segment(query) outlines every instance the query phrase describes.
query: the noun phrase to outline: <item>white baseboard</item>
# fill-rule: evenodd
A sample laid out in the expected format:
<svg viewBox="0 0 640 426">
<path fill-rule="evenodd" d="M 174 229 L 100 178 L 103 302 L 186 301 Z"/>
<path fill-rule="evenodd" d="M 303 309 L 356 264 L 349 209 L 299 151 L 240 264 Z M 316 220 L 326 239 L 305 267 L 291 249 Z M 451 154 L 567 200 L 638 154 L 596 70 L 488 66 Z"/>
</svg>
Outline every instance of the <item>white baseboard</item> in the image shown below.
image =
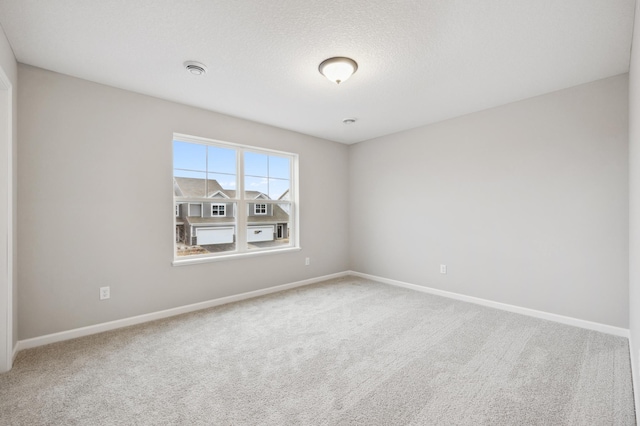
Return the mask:
<svg viewBox="0 0 640 426">
<path fill-rule="evenodd" d="M 80 328 L 46 335 L 19 341 L 14 350 L 14 358 L 18 351 L 44 345 L 99 333 L 138 324 L 165 318 L 212 307 L 226 304 L 308 285 L 327 280 L 341 277 L 349 275 L 347 271 L 339 273 L 332 274 L 296 282 L 253 291 L 206 301 L 156 312 L 122 319 Z"/>
<path fill-rule="evenodd" d="M 13 349 L 12 356 L 12 363 L 11 363 L 13 366 L 13 361 L 14 363 L 16 357 L 19 350 L 19 348 L 20 342 L 18 341 L 14 347 Z"/>
<path fill-rule="evenodd" d="M 601 332 L 622 337 L 629 338 L 629 330 L 627 329 L 579 319 L 550 313 L 508 304 L 493 301 L 423 286 L 352 271 L 348 271 L 350 275 L 356 276 L 392 285 L 440 296 L 489 307 L 520 314 L 552 321 L 564 324 Z"/>
<path fill-rule="evenodd" d="M 212 307 L 261 296 L 344 276 L 351 275 L 405 288 L 503 310 L 548 320 L 614 335 L 629 338 L 629 330 L 602 324 L 535 310 L 446 291 L 408 283 L 353 271 L 346 271 L 338 273 L 239 294 L 160 311 L 70 330 L 18 341 L 13 352 L 14 360 L 18 351 L 31 348 L 126 327 Z"/>
<path fill-rule="evenodd" d="M 632 383 L 634 393 L 634 397 L 636 417 L 640 412 L 640 390 L 638 380 L 638 375 L 640 374 L 638 362 L 638 350 L 640 350 L 635 344 L 634 340 L 629 336 L 629 345 L 631 365 Z"/>
</svg>

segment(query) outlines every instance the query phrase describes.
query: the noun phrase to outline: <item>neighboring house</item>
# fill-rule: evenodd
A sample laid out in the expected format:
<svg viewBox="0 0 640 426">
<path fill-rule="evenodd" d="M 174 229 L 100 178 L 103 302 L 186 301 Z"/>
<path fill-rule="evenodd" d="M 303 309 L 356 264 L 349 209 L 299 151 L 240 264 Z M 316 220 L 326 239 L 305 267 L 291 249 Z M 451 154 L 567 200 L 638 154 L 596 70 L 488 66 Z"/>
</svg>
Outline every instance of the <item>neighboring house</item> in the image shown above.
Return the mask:
<svg viewBox="0 0 640 426">
<path fill-rule="evenodd" d="M 200 245 L 227 244 L 236 242 L 236 203 L 228 200 L 235 198 L 236 190 L 224 190 L 217 181 L 192 178 L 174 177 L 174 184 L 176 227 L 176 241 L 191 246 Z M 289 214 L 279 205 L 259 202 L 262 200 L 271 200 L 266 194 L 256 191 L 245 191 L 247 200 L 255 200 L 247 203 L 247 240 L 251 243 L 255 243 L 285 239 L 289 238 Z M 204 197 L 211 201 L 203 201 Z"/>
<path fill-rule="evenodd" d="M 277 199 L 280 201 L 290 201 L 290 190 L 288 189 Z M 283 211 L 284 209 L 288 215 L 289 213 L 290 215 L 290 204 L 288 203 L 286 204 L 282 204 Z"/>
</svg>

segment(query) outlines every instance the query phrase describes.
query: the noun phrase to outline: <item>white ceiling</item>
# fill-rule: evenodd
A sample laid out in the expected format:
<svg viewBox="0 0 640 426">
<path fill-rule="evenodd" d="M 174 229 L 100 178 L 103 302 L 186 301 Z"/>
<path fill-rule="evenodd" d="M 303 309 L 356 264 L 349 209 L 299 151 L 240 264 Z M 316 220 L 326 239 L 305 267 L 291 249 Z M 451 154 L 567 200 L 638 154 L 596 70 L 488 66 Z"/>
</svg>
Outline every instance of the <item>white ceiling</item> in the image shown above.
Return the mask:
<svg viewBox="0 0 640 426">
<path fill-rule="evenodd" d="M 626 72 L 629 66 L 635 0 L 268 0 L 134 0 L 0 0 L 0 22 L 19 62 L 121 88 L 264 123 L 339 142 L 353 143 Z M 319 62 L 333 56 L 348 56 L 359 62 L 358 72 L 338 87 L 318 73 Z M 207 64 L 209 71 L 203 78 L 188 74 L 181 65 L 189 59 Z M 347 126 L 341 121 L 350 116 L 359 120 Z"/>
</svg>

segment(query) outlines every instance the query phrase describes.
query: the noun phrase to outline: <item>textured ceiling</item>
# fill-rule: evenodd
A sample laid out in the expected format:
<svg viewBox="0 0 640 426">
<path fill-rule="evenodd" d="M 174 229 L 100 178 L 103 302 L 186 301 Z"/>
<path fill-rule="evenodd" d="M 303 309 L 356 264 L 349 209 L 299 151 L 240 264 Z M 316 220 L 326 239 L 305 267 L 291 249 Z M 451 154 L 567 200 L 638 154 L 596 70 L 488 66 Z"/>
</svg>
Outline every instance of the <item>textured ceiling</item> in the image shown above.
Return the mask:
<svg viewBox="0 0 640 426">
<path fill-rule="evenodd" d="M 292 0 L 206 0 L 92 0 L 0 0 L 0 22 L 19 62 L 141 93 L 147 94 L 344 143 L 353 143 L 626 72 L 629 66 L 635 0 L 334 0 L 314 1 Z M 333 56 L 349 56 L 359 63 L 358 73 L 339 86 L 329 82 L 317 70 L 320 61 Z M 207 64 L 209 71 L 203 78 L 188 74 L 181 65 L 189 59 Z M 359 119 L 349 126 L 342 123 L 347 116 Z"/>
</svg>

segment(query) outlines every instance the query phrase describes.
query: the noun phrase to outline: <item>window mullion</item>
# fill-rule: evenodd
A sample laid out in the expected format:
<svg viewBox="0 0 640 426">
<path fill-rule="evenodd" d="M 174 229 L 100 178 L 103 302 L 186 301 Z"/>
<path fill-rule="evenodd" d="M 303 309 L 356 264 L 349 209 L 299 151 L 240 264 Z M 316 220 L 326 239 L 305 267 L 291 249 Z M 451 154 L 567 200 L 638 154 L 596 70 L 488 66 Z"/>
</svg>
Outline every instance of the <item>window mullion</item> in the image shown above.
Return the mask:
<svg viewBox="0 0 640 426">
<path fill-rule="evenodd" d="M 237 202 L 236 220 L 237 228 L 236 237 L 237 235 L 236 246 L 238 251 L 243 252 L 247 251 L 247 204 L 245 200 L 244 175 L 244 149 L 237 149 L 237 178 L 237 192 L 236 196 Z"/>
<path fill-rule="evenodd" d="M 290 197 L 291 201 L 290 208 L 290 228 L 292 233 L 290 236 L 290 242 L 297 247 L 300 245 L 299 228 L 299 215 L 298 211 L 299 207 L 298 177 L 299 169 L 298 161 L 290 161 L 289 185 Z"/>
<path fill-rule="evenodd" d="M 208 189 L 209 181 L 209 175 L 208 168 L 209 162 L 208 160 L 209 148 L 207 145 L 205 148 L 205 197 L 209 197 L 209 187 Z"/>
</svg>

